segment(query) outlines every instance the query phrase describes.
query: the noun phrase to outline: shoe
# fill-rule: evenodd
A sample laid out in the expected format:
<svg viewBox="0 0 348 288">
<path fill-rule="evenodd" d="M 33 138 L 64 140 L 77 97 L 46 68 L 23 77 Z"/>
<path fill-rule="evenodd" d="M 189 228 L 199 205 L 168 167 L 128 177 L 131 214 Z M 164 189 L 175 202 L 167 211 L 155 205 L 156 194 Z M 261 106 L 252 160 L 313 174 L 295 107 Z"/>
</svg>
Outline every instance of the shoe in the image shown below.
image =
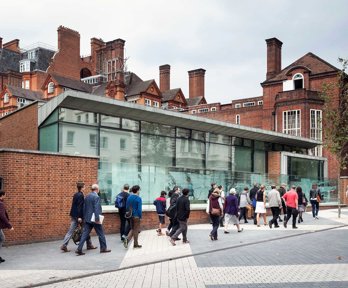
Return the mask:
<svg viewBox="0 0 348 288">
<path fill-rule="evenodd" d="M 277 225 L 276 224 L 275 228 L 279 228 L 281 226 Z"/>
<path fill-rule="evenodd" d="M 214 241 L 217 241 L 218 239 L 219 238 L 214 238 Z"/>
<path fill-rule="evenodd" d="M 280 222 L 284 222 L 283 221 L 280 217 L 278 221 Z"/>
<path fill-rule="evenodd" d="M 224 231 L 225 234 L 231 233 L 228 231 Z"/>
<path fill-rule="evenodd" d="M 296 226 L 291 227 L 294 229 L 298 229 L 298 227 Z"/>
<path fill-rule="evenodd" d="M 283 224 L 285 229 L 286 227 L 287 229 L 287 222 L 285 220 Z"/>
<path fill-rule="evenodd" d="M 5 258 L 4 260 L 1 256 L 0 258 L 0 263 L 5 262 Z"/>
<path fill-rule="evenodd" d="M 63 245 L 59 248 L 64 252 L 70 252 L 70 250 L 66 247 L 68 246 Z"/>
<path fill-rule="evenodd" d="M 105 249 L 107 248 L 100 250 L 100 253 L 108 253 L 112 251 L 109 249 Z"/>
<path fill-rule="evenodd" d="M 77 256 L 85 255 L 85 253 L 79 250 L 77 250 L 74 252 L 78 255 Z"/>
<path fill-rule="evenodd" d="M 249 223 L 248 221 L 245 221 L 244 224 Z"/>
<path fill-rule="evenodd" d="M 191 242 L 188 240 L 183 240 L 184 245 L 185 244 L 189 244 Z"/>
<path fill-rule="evenodd" d="M 169 231 L 167 229 L 165 233 L 166 233 L 166 236 L 169 236 Z"/>
<path fill-rule="evenodd" d="M 125 238 L 123 242 L 124 247 L 127 248 L 128 248 L 128 242 L 129 242 L 127 238 Z"/>
<path fill-rule="evenodd" d="M 178 238 L 175 239 L 175 241 L 180 241 L 182 239 L 178 237 Z"/>
<path fill-rule="evenodd" d="M 257 227 L 260 227 L 260 225 L 257 225 Z"/>
<path fill-rule="evenodd" d="M 272 229 L 272 222 L 270 220 L 268 224 L 270 226 L 268 227 Z"/>
<path fill-rule="evenodd" d="M 170 242 L 174 247 L 176 245 L 175 240 L 172 238 L 170 238 Z"/>
<path fill-rule="evenodd" d="M 319 219 L 318 216 L 315 216 L 315 219 Z"/>
<path fill-rule="evenodd" d="M 142 245 L 134 245 L 133 248 L 142 248 Z"/>
<path fill-rule="evenodd" d="M 93 250 L 99 248 L 96 246 L 90 245 L 92 246 L 88 246 L 87 249 L 88 250 Z"/>
<path fill-rule="evenodd" d="M 300 219 L 298 219 L 298 223 L 301 223 Z"/>
<path fill-rule="evenodd" d="M 214 237 L 210 234 L 209 236 L 212 241 L 214 241 Z"/>
<path fill-rule="evenodd" d="M 241 230 L 238 230 L 239 233 L 243 231 L 243 228 L 239 229 Z"/>
</svg>

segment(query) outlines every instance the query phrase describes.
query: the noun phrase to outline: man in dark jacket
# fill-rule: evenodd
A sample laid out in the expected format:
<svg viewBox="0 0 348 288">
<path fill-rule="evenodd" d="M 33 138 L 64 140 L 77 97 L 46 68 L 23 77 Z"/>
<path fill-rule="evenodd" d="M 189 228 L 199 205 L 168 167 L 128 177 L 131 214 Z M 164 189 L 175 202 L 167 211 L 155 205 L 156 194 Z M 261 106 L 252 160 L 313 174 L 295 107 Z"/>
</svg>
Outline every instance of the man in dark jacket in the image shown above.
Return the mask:
<svg viewBox="0 0 348 288">
<path fill-rule="evenodd" d="M 252 216 L 253 214 L 254 224 L 255 225 L 257 224 L 256 217 L 255 208 L 256 210 L 256 196 L 257 192 L 259 189 L 259 185 L 258 183 L 254 183 L 253 189 L 252 187 L 249 194 L 250 199 L 252 203 L 253 211 Z"/>
<path fill-rule="evenodd" d="M 156 207 L 156 211 L 158 215 L 159 219 L 159 227 L 156 231 L 158 235 L 158 236 L 165 235 L 162 232 L 163 225 L 165 224 L 165 220 L 166 204 L 166 197 L 167 193 L 165 191 L 161 191 L 160 197 L 157 197 L 153 203 Z"/>
<path fill-rule="evenodd" d="M 70 251 L 67 247 L 75 229 L 76 229 L 79 224 L 82 225 L 82 224 L 84 217 L 84 211 L 83 213 L 84 205 L 84 194 L 83 192 L 85 184 L 81 181 L 80 180 L 78 183 L 77 181 L 77 188 L 78 192 L 75 193 L 73 197 L 72 204 L 70 212 L 71 219 L 71 223 L 69 229 L 64 238 L 62 246 L 59 248 L 64 252 L 68 252 Z M 93 246 L 90 237 L 87 240 L 87 248 L 88 250 L 92 249 L 96 249 L 98 247 Z"/>
<path fill-rule="evenodd" d="M 125 241 L 124 240 L 127 236 L 130 230 L 130 224 L 129 219 L 125 218 L 126 209 L 126 205 L 127 199 L 129 195 L 129 186 L 128 184 L 124 184 L 123 189 L 123 191 L 119 193 L 116 197 L 122 197 L 122 201 L 123 203 L 122 207 L 117 207 L 118 209 L 120 221 L 120 233 L 121 241 Z"/>
<path fill-rule="evenodd" d="M 3 201 L 5 197 L 5 192 L 0 190 L 0 250 L 2 247 L 3 243 L 5 240 L 5 236 L 2 230 L 3 229 L 8 228 L 6 229 L 14 230 L 14 229 L 11 224 L 10 224 L 8 215 L 5 208 Z M 0 259 L 0 263 L 5 262 L 5 261 L 1 256 Z"/>
<path fill-rule="evenodd" d="M 176 204 L 176 211 L 177 219 L 179 223 L 179 227 L 175 233 L 171 236 L 170 241 L 173 246 L 176 246 L 175 241 L 182 232 L 183 238 L 183 243 L 190 243 L 187 239 L 187 223 L 190 213 L 190 201 L 188 197 L 189 193 L 189 189 L 186 188 L 181 191 L 183 195 L 178 198 Z"/>
</svg>

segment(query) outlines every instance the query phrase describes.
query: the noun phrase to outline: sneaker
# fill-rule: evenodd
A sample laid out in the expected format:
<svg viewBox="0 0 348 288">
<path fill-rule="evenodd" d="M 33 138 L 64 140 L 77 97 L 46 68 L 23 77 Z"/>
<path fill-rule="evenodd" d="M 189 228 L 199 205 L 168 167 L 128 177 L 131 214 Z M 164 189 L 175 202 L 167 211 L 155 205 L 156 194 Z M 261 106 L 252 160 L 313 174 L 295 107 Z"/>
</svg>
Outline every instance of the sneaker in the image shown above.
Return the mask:
<svg viewBox="0 0 348 288">
<path fill-rule="evenodd" d="M 128 248 L 128 242 L 129 242 L 127 238 L 125 238 L 123 242 L 124 247 L 127 248 Z"/>
<path fill-rule="evenodd" d="M 225 234 L 231 233 L 228 231 L 224 231 Z"/>
<path fill-rule="evenodd" d="M 170 238 L 170 242 L 174 247 L 176 245 L 175 240 L 172 238 Z"/>
<path fill-rule="evenodd" d="M 298 227 L 296 226 L 291 227 L 294 229 L 298 229 Z"/>
<path fill-rule="evenodd" d="M 142 248 L 142 245 L 134 245 L 133 247 L 134 249 L 138 248 Z"/>
<path fill-rule="evenodd" d="M 77 255 L 78 256 L 85 255 L 85 253 L 80 250 L 76 250 L 75 252 Z"/>
<path fill-rule="evenodd" d="M 281 226 L 277 225 L 276 224 L 275 228 L 279 228 Z"/>
<path fill-rule="evenodd" d="M 268 227 L 272 229 L 272 222 L 270 220 L 268 224 L 270 226 Z"/>
<path fill-rule="evenodd" d="M 249 223 L 248 221 L 244 221 L 244 224 Z"/>
<path fill-rule="evenodd" d="M 109 249 L 105 249 L 107 248 L 100 250 L 100 253 L 108 253 L 112 251 Z"/>
<path fill-rule="evenodd" d="M 239 229 L 241 230 L 238 230 L 239 233 L 243 231 L 243 228 Z"/>
</svg>

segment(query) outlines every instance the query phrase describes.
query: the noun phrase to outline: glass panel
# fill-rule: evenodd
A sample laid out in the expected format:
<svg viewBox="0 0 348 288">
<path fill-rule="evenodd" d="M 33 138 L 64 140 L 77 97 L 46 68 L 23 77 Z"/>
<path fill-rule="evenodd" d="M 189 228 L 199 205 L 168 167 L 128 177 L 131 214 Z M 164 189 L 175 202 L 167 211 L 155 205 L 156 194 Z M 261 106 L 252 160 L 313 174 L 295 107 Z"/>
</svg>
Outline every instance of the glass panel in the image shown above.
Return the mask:
<svg viewBox="0 0 348 288">
<path fill-rule="evenodd" d="M 75 110 L 63 108 L 59 108 L 59 120 L 61 121 L 68 122 L 85 124 L 92 125 L 98 125 L 99 121 L 97 113 L 80 111 L 81 110 Z"/>
<path fill-rule="evenodd" d="M 162 136 L 142 134 L 141 137 L 141 161 L 142 165 L 146 165 L 151 164 L 159 166 L 169 166 L 169 167 L 173 166 L 174 152 L 174 148 L 175 138 L 164 137 Z"/>
<path fill-rule="evenodd" d="M 252 140 L 247 139 L 243 139 L 243 146 L 248 147 L 252 147 Z"/>
<path fill-rule="evenodd" d="M 39 141 L 40 151 L 58 152 L 58 124 L 54 124 L 54 125 L 47 126 L 39 129 Z"/>
<path fill-rule="evenodd" d="M 231 145 L 231 137 L 229 136 L 219 134 L 211 133 L 207 133 L 208 136 L 207 141 L 210 142 L 216 143 L 223 144 Z"/>
<path fill-rule="evenodd" d="M 177 128 L 177 132 L 176 130 L 177 135 L 175 136 L 182 138 L 190 138 L 190 130 L 188 129 L 181 128 Z"/>
<path fill-rule="evenodd" d="M 59 128 L 59 152 L 72 154 L 93 155 L 97 155 L 98 140 L 97 136 L 98 134 L 98 129 L 96 128 L 65 123 L 60 123 Z"/>
<path fill-rule="evenodd" d="M 109 116 L 105 115 L 101 115 L 101 126 L 104 126 L 116 128 L 120 128 L 120 118 L 116 117 Z"/>
<path fill-rule="evenodd" d="M 191 134 L 192 139 L 203 141 L 205 141 L 205 132 L 198 131 L 192 130 L 192 136 Z"/>
<path fill-rule="evenodd" d="M 235 170 L 238 171 L 246 171 L 251 172 L 252 170 L 252 150 L 248 148 L 240 147 L 235 147 L 235 156 L 234 154 Z"/>
<path fill-rule="evenodd" d="M 139 121 L 129 120 L 131 119 L 124 119 L 123 117 L 122 122 L 122 129 L 137 131 L 139 131 Z"/>
<path fill-rule="evenodd" d="M 254 172 L 257 173 L 265 173 L 266 171 L 266 153 L 265 151 L 255 150 L 254 153 Z"/>
<path fill-rule="evenodd" d="M 235 146 L 241 146 L 243 142 L 241 138 L 236 137 L 232 137 L 232 145 Z"/>
<path fill-rule="evenodd" d="M 230 146 L 211 143 L 207 143 L 207 168 L 210 169 L 224 170 L 228 170 L 230 169 L 231 157 L 231 150 Z"/>
<path fill-rule="evenodd" d="M 202 142 L 193 140 L 185 139 L 176 139 L 176 166 L 180 167 L 193 168 L 204 168 L 205 158 L 205 144 Z"/>
<path fill-rule="evenodd" d="M 157 135 L 170 136 L 174 137 L 175 135 L 175 130 L 172 126 L 164 125 L 142 121 L 141 124 L 141 132 L 144 133 L 153 134 Z"/>
<path fill-rule="evenodd" d="M 258 141 L 254 141 L 254 149 L 261 150 L 266 150 L 265 143 L 265 142 Z"/>
</svg>

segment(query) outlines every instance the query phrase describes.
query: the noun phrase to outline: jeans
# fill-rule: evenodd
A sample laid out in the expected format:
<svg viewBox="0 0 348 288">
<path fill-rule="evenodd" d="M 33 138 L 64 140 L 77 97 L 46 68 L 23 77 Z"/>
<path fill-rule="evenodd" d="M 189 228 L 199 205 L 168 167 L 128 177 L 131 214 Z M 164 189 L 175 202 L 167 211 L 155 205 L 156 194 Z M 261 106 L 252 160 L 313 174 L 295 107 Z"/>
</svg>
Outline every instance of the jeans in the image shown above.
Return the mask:
<svg viewBox="0 0 348 288">
<path fill-rule="evenodd" d="M 67 246 L 70 240 L 75 229 L 77 228 L 78 222 L 77 218 L 71 217 L 71 223 L 69 229 L 64 238 L 63 242 L 63 246 Z M 89 236 L 86 241 L 87 241 L 87 247 L 93 246 L 91 241 L 90 236 Z"/>
<path fill-rule="evenodd" d="M 172 236 L 171 238 L 175 240 L 176 240 L 181 233 L 182 233 L 184 242 L 187 241 L 187 231 L 188 227 L 187 224 L 187 220 L 181 221 L 183 220 L 178 220 L 179 224 L 179 228 L 176 231 Z M 219 221 L 218 224 L 219 226 Z"/>
<path fill-rule="evenodd" d="M 217 233 L 219 226 L 219 222 L 220 216 L 218 216 L 210 214 L 210 216 L 212 220 L 212 226 L 213 228 L 211 232 L 210 233 L 215 240 L 217 240 L 218 232 Z"/>
<path fill-rule="evenodd" d="M 1 228 L 0 230 L 0 249 L 1 249 L 3 244 L 5 241 L 5 236 Z"/>
<path fill-rule="evenodd" d="M 140 229 L 140 218 L 138 217 L 132 217 L 130 220 L 131 229 L 130 230 L 127 237 L 127 238 L 129 242 L 134 236 L 134 243 L 133 245 L 134 247 L 139 245 L 138 241 L 138 237 Z"/>
<path fill-rule="evenodd" d="M 271 225 L 275 224 L 275 226 L 278 226 L 278 220 L 277 222 L 280 212 L 280 208 L 278 207 L 270 207 L 271 209 L 273 218 L 270 221 Z"/>
<path fill-rule="evenodd" d="M 126 236 L 127 236 L 130 230 L 130 223 L 129 219 L 125 218 L 125 214 L 126 210 L 125 208 L 121 208 L 119 209 L 120 227 L 120 233 L 121 241 L 125 235 Z"/>
<path fill-rule="evenodd" d="M 94 228 L 98 236 L 99 241 L 100 245 L 100 250 L 104 250 L 107 248 L 105 235 L 104 234 L 103 228 L 101 224 L 97 224 L 93 222 L 85 222 L 83 229 L 83 232 L 77 250 L 81 252 L 85 241 L 90 238 L 90 233 L 93 228 Z"/>
<path fill-rule="evenodd" d="M 312 213 L 313 217 L 317 217 L 318 216 L 319 206 L 319 202 L 316 200 L 310 200 L 310 201 L 312 208 Z"/>
</svg>

